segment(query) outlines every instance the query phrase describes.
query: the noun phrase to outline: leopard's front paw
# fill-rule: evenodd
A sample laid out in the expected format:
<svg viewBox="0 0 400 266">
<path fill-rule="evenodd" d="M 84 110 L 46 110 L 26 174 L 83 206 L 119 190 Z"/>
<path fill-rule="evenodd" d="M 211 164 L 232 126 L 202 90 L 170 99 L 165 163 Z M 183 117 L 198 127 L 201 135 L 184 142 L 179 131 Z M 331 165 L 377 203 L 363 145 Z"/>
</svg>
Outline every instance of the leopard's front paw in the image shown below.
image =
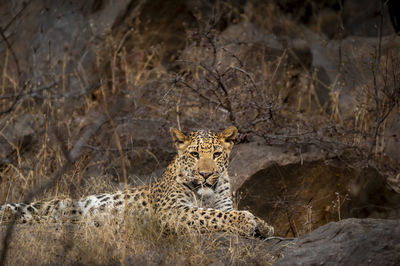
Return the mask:
<svg viewBox="0 0 400 266">
<path fill-rule="evenodd" d="M 257 217 L 253 217 L 255 218 L 257 223 L 254 234 L 255 236 L 268 237 L 273 235 L 274 233 L 274 227 L 269 225 L 264 221 Z"/>
<path fill-rule="evenodd" d="M 254 236 L 267 237 L 273 235 L 274 231 L 274 228 L 261 219 L 255 216 L 251 213 L 247 211 L 237 211 L 240 213 L 239 217 L 239 227 L 244 234 L 247 235 Z"/>
</svg>

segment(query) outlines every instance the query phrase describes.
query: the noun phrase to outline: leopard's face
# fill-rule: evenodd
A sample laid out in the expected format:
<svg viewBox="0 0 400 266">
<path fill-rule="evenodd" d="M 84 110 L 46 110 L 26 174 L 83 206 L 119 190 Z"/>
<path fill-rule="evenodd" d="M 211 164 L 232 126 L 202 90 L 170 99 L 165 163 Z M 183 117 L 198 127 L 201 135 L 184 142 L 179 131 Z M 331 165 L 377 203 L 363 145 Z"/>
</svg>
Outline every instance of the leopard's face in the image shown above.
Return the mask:
<svg viewBox="0 0 400 266">
<path fill-rule="evenodd" d="M 178 151 L 178 160 L 177 162 L 179 175 L 176 180 L 191 189 L 201 196 L 209 196 L 213 194 L 218 183 L 219 178 L 226 173 L 229 161 L 228 160 L 230 152 L 233 146 L 233 141 L 237 134 L 237 128 L 231 127 L 218 134 L 213 132 L 200 130 L 193 132 L 186 136 L 177 129 L 171 129 L 172 136 Z"/>
</svg>

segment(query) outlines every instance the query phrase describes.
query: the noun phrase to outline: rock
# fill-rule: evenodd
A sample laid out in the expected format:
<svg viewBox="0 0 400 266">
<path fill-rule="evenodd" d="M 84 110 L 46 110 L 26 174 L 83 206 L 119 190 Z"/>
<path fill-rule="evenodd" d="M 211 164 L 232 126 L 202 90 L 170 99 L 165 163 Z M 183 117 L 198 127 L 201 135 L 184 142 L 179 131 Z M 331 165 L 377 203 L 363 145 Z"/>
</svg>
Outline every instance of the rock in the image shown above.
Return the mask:
<svg viewBox="0 0 400 266">
<path fill-rule="evenodd" d="M 312 232 L 291 242 L 283 251 L 282 257 L 276 261 L 275 265 L 399 265 L 400 261 L 399 243 L 400 235 L 400 220 L 360 219 L 346 219 L 339 222 L 332 222 L 319 228 Z"/>
<path fill-rule="evenodd" d="M 233 39 L 238 43 L 247 43 L 251 42 L 256 43 L 262 43 L 271 49 L 282 50 L 283 48 L 282 44 L 279 41 L 277 37 L 273 34 L 268 33 L 264 31 L 255 25 L 249 22 L 243 22 L 238 24 L 234 24 L 228 27 L 219 37 L 223 40 L 228 43 L 233 43 Z"/>
<path fill-rule="evenodd" d="M 377 36 L 378 29 L 377 25 L 379 25 L 381 17 L 381 10 L 383 7 L 382 18 L 382 35 L 389 35 L 394 33 L 389 14 L 391 10 L 396 10 L 395 1 L 386 1 L 382 6 L 380 1 L 348 0 L 341 2 L 330 0 L 318 1 L 314 0 L 305 2 L 297 0 L 275 1 L 283 13 L 290 14 L 293 20 L 299 24 L 303 24 L 317 32 L 325 35 L 330 38 L 335 38 L 341 35 L 352 35 L 373 37 Z"/>
<path fill-rule="evenodd" d="M 9 120 L 5 119 L 0 120 L 0 126 L 2 129 L 2 133 L 0 139 L 0 165 L 5 164 L 12 163 L 16 158 L 16 149 L 21 155 L 33 142 L 37 141 L 35 128 L 41 127 L 44 124 L 43 117 L 40 115 L 25 114 Z"/>
<path fill-rule="evenodd" d="M 378 29 L 380 24 L 381 8 L 381 1 L 369 1 L 367 5 L 366 2 L 362 0 L 351 0 L 349 1 L 344 1 L 343 14 L 343 18 L 344 28 L 347 34 L 352 35 L 361 36 L 376 37 L 378 34 Z M 383 5 L 382 20 L 382 35 L 389 35 L 394 33 L 394 30 L 392 26 L 388 12 L 388 7 L 385 5 Z"/>
<path fill-rule="evenodd" d="M 283 147 L 273 146 L 269 146 L 255 142 L 246 143 L 235 146 L 231 156 L 231 162 L 229 170 L 231 178 L 232 191 L 239 189 L 246 180 L 259 171 L 275 164 L 280 165 L 284 165 L 301 162 L 302 160 L 307 161 L 312 161 L 324 158 L 326 158 L 326 155 L 318 149 L 311 146 L 307 148 L 300 154 L 298 148 L 287 146 Z"/>
<path fill-rule="evenodd" d="M 363 186 L 362 193 L 355 195 L 349 192 L 353 182 L 360 174 L 359 170 L 350 167 L 335 159 L 330 160 L 290 164 L 285 166 L 273 165 L 254 174 L 237 190 L 236 196 L 239 209 L 246 209 L 275 226 L 275 235 L 287 237 L 292 236 L 299 237 L 330 222 L 348 218 L 367 218 L 400 219 L 400 211 L 398 207 L 400 203 L 400 195 L 386 186 L 385 179 L 372 167 L 362 172 Z"/>
<path fill-rule="evenodd" d="M 381 41 L 377 38 L 353 36 L 349 36 L 339 41 L 335 40 L 326 41 L 323 36 L 319 35 L 304 27 L 303 30 L 304 38 L 312 54 L 312 68 L 318 70 L 318 81 L 316 85 L 316 90 L 321 105 L 326 105 L 326 112 L 333 112 L 336 105 L 338 108 L 339 116 L 341 121 L 353 121 L 358 128 L 369 127 L 371 131 L 375 120 L 375 115 L 367 110 L 375 108 L 373 101 L 368 98 L 372 94 L 373 82 L 373 75 L 372 68 L 374 64 L 373 56 L 377 48 L 381 43 L 382 57 L 382 62 L 386 62 L 386 64 L 396 64 L 397 61 L 390 61 L 394 58 L 399 55 L 400 40 L 399 36 L 391 35 L 383 37 Z M 398 118 L 398 111 L 394 110 L 391 115 L 387 116 L 385 134 L 387 139 L 380 148 L 388 156 L 398 161 L 400 156 L 396 148 L 399 142 L 398 133 L 399 125 Z M 385 75 L 381 65 L 381 73 L 377 75 L 377 83 L 382 84 L 381 76 Z M 396 73 L 399 70 L 387 67 Z M 382 103 L 384 102 L 384 97 L 380 96 Z M 392 85 L 388 82 L 389 91 Z M 341 54 L 341 57 L 336 55 Z"/>
</svg>

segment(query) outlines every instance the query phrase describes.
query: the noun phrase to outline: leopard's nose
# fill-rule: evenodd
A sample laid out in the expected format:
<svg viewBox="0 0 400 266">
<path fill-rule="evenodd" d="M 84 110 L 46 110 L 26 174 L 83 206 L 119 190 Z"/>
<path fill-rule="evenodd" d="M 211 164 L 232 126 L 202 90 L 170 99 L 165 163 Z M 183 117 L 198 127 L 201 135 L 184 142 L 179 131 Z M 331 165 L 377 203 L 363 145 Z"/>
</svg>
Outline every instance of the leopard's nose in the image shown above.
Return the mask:
<svg viewBox="0 0 400 266">
<path fill-rule="evenodd" d="M 205 180 L 213 174 L 213 172 L 210 172 L 202 171 L 198 173 L 205 179 Z"/>
</svg>

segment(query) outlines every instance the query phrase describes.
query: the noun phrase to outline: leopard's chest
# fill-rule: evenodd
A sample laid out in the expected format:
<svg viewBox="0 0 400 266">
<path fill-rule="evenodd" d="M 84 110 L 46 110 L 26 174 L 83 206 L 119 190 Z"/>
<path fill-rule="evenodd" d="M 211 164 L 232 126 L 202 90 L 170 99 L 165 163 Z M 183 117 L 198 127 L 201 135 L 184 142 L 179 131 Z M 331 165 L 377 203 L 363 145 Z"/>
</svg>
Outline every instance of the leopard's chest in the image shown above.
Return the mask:
<svg viewBox="0 0 400 266">
<path fill-rule="evenodd" d="M 215 208 L 215 203 L 218 202 L 221 197 L 222 196 L 216 193 L 213 194 L 208 196 L 202 196 L 195 193 L 192 193 L 192 194 L 189 200 L 191 204 L 192 205 L 201 208 Z"/>
</svg>

